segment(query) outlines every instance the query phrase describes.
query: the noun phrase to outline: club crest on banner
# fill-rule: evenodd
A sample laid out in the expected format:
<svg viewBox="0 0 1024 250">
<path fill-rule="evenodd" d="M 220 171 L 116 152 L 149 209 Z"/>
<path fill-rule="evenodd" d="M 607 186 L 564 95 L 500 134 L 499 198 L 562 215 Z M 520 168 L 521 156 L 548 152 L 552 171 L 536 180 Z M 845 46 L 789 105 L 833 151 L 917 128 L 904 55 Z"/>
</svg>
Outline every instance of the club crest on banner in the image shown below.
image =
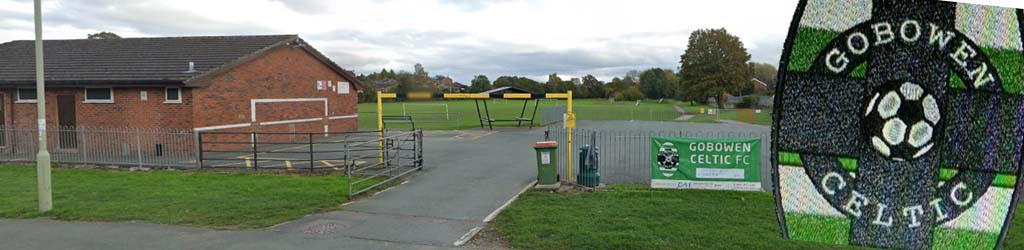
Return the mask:
<svg viewBox="0 0 1024 250">
<path fill-rule="evenodd" d="M 1024 115 L 1024 58 L 1022 34 L 1023 11 L 1015 9 L 940 1 L 852 0 L 802 0 L 798 6 L 781 60 L 773 133 L 773 176 L 778 217 L 783 237 L 799 240 L 874 247 L 920 249 L 996 249 L 1005 237 L 1020 187 Z"/>
</svg>

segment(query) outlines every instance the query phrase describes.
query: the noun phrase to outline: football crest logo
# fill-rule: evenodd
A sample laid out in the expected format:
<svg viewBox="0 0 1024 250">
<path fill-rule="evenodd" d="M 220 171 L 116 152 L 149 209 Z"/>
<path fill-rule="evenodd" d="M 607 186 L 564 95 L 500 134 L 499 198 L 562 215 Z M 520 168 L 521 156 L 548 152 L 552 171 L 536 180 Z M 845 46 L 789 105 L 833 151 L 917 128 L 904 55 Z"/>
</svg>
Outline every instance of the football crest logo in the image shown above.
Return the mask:
<svg viewBox="0 0 1024 250">
<path fill-rule="evenodd" d="M 1024 141 L 1024 55 L 1021 35 L 1024 12 L 1020 10 L 940 1 L 850 0 L 837 1 L 801 0 L 783 54 L 773 130 L 774 177 L 777 209 L 783 236 L 792 239 L 876 247 L 927 249 L 996 248 L 1004 238 L 1017 194 Z"/>
<path fill-rule="evenodd" d="M 660 166 L 659 169 L 662 175 L 666 177 L 672 177 L 675 173 L 677 171 L 677 167 L 679 163 L 679 158 L 678 151 L 674 144 L 670 142 L 665 142 L 660 146 L 659 151 L 657 155 L 657 162 Z"/>
</svg>

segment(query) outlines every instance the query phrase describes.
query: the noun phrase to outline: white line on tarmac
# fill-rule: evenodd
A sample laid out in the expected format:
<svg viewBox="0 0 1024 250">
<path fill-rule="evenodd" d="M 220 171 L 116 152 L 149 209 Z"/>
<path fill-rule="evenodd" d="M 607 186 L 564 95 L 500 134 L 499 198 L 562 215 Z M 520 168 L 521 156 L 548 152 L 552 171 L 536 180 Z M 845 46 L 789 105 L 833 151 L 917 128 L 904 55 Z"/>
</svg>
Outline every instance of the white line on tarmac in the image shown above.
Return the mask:
<svg viewBox="0 0 1024 250">
<path fill-rule="evenodd" d="M 453 243 L 454 246 L 461 246 L 468 242 L 478 233 L 482 230 L 484 226 L 491 221 L 504 209 L 517 199 L 519 196 L 527 191 L 537 183 L 537 179 L 531 182 L 513 197 L 482 220 L 486 224 L 484 225 L 475 227 L 468 232 L 464 235 L 458 240 Z"/>
<path fill-rule="evenodd" d="M 498 208 L 482 220 L 485 224 L 491 221 L 504 209 L 517 199 L 519 196 L 527 191 L 537 183 L 537 180 L 533 180 L 532 182 L 525 187 L 518 193 L 504 204 Z"/>
<path fill-rule="evenodd" d="M 461 246 L 463 245 L 473 238 L 477 233 L 483 229 L 483 226 L 479 226 L 475 227 L 465 234 L 458 240 L 454 242 L 454 246 Z"/>
</svg>

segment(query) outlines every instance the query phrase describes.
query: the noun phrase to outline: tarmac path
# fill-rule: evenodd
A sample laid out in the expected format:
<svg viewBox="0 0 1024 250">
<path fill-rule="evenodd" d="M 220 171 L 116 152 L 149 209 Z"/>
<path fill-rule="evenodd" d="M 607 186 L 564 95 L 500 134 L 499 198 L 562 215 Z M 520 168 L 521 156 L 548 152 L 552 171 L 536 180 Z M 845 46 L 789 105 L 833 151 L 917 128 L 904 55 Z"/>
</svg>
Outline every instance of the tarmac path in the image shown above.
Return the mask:
<svg viewBox="0 0 1024 250">
<path fill-rule="evenodd" d="M 263 230 L 227 231 L 181 226 L 135 223 L 68 222 L 45 219 L 0 219 L 0 249 L 448 249 L 480 227 L 536 178 L 536 171 L 532 145 L 543 138 L 543 128 L 528 130 L 524 128 L 497 128 L 493 130 L 437 131 L 424 131 L 424 169 L 408 178 L 407 182 L 376 194 L 342 206 L 340 211 L 312 215 Z"/>
</svg>

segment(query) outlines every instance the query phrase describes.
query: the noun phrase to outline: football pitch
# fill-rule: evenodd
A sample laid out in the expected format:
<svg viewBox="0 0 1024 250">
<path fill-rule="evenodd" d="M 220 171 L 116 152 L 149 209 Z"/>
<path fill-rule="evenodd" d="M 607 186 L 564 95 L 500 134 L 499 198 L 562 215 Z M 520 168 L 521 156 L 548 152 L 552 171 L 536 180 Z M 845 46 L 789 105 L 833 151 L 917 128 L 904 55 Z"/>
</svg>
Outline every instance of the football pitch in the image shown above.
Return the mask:
<svg viewBox="0 0 1024 250">
<path fill-rule="evenodd" d="M 707 110 L 710 106 L 670 100 L 654 100 L 610 102 L 604 99 L 579 99 L 572 102 L 578 120 L 632 120 L 655 121 L 704 122 L 715 122 L 719 119 L 724 120 L 737 120 L 736 110 L 724 110 L 718 115 L 710 115 L 699 113 L 703 110 Z M 385 116 L 412 116 L 418 128 L 429 130 L 450 130 L 476 128 L 481 127 L 477 112 L 477 104 L 471 100 L 432 100 L 430 101 L 385 101 L 383 107 Z M 523 100 L 490 99 L 486 101 L 492 119 L 506 120 L 521 117 L 530 118 L 535 105 L 534 101 L 528 101 L 525 114 L 522 114 Z M 377 128 L 376 113 L 376 103 L 359 103 L 359 130 L 372 130 Z M 534 126 L 542 126 L 543 109 L 566 105 L 566 100 L 541 100 L 534 118 Z M 755 113 L 754 124 L 768 125 L 772 122 L 770 112 Z M 394 122 L 388 124 L 388 128 L 400 129 L 409 128 L 409 125 Z M 495 122 L 493 126 L 500 127 L 516 126 L 517 122 Z M 682 108 L 686 115 L 694 115 L 686 120 L 680 119 L 684 114 L 676 110 L 675 106 Z M 548 117 L 548 121 L 560 121 L 562 117 Z M 480 112 L 485 112 L 482 99 L 480 105 Z M 529 122 L 524 122 L 522 126 L 527 127 Z"/>
</svg>

